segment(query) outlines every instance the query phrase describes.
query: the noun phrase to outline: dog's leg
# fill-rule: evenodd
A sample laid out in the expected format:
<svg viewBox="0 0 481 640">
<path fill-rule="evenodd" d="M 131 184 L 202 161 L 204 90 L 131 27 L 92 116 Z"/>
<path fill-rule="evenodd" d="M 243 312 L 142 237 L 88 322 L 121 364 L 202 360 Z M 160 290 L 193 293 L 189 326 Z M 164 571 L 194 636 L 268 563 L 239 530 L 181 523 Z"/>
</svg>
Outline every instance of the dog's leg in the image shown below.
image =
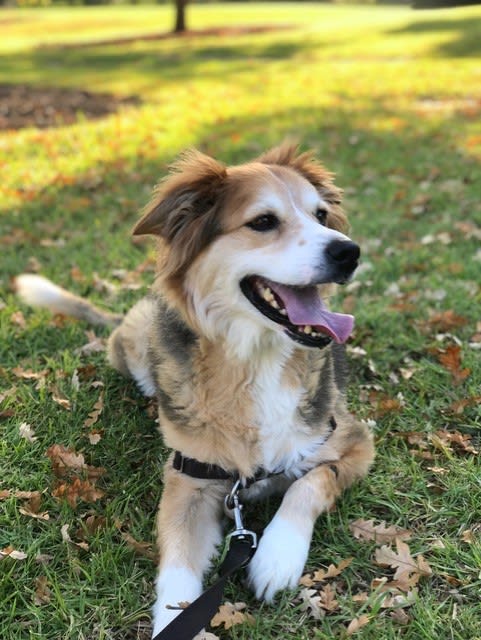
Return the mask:
<svg viewBox="0 0 481 640">
<path fill-rule="evenodd" d="M 141 391 L 147 396 L 155 396 L 155 386 L 150 365 L 149 346 L 150 332 L 155 315 L 156 303 L 154 298 L 146 297 L 135 304 L 124 317 L 122 322 L 112 333 L 109 338 L 107 350 L 109 363 L 122 374 L 134 378 Z"/>
<path fill-rule="evenodd" d="M 355 433 L 350 436 L 351 445 L 335 464 L 325 464 L 317 467 L 292 484 L 286 493 L 279 509 L 262 536 L 259 546 L 249 566 L 249 581 L 257 598 L 271 601 L 278 590 L 286 588 L 293 588 L 297 585 L 307 559 L 314 524 L 317 517 L 323 512 L 329 510 L 342 490 L 366 474 L 374 455 L 372 439 L 366 427 L 360 423 Z"/>
<path fill-rule="evenodd" d="M 157 599 L 153 609 L 153 631 L 154 635 L 160 631 L 180 613 L 180 609 L 172 609 L 168 607 L 179 607 L 179 603 L 192 602 L 202 593 L 202 579 L 216 550 L 216 546 L 221 542 L 221 524 L 222 501 L 225 491 L 223 484 L 194 479 L 175 471 L 171 468 L 167 468 L 165 476 L 165 486 L 159 509 L 157 524 L 160 559 L 159 571 L 156 585 Z"/>
</svg>

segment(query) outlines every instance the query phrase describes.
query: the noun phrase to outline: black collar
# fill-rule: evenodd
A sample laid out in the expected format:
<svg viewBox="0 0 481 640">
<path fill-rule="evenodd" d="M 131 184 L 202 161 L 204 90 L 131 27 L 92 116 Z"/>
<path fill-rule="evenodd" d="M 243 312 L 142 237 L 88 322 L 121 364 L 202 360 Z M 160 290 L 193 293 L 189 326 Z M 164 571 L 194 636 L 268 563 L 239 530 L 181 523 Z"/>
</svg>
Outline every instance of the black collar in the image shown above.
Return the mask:
<svg viewBox="0 0 481 640">
<path fill-rule="evenodd" d="M 175 451 L 173 462 L 173 468 L 193 478 L 208 480 L 230 480 L 235 481 L 239 479 L 239 473 L 227 471 L 218 465 L 201 462 L 197 459 L 184 456 L 180 451 Z M 271 472 L 261 469 L 252 476 L 248 478 L 242 483 L 245 489 L 258 481 L 279 475 L 283 472 Z M 328 420 L 330 430 L 327 436 L 326 441 L 337 427 L 336 419 L 332 416 Z"/>
</svg>

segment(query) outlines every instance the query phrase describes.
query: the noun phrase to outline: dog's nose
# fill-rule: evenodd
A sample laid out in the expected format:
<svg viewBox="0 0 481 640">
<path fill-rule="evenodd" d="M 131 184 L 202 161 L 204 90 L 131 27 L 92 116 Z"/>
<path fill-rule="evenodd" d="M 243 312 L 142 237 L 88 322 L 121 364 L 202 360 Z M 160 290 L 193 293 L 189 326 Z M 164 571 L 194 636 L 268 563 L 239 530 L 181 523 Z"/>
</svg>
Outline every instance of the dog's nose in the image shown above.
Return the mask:
<svg viewBox="0 0 481 640">
<path fill-rule="evenodd" d="M 349 240 L 341 240 L 337 239 L 330 242 L 326 248 L 326 252 L 333 267 L 340 271 L 345 276 L 349 276 L 357 266 L 360 255 L 360 247 L 355 243 Z"/>
</svg>

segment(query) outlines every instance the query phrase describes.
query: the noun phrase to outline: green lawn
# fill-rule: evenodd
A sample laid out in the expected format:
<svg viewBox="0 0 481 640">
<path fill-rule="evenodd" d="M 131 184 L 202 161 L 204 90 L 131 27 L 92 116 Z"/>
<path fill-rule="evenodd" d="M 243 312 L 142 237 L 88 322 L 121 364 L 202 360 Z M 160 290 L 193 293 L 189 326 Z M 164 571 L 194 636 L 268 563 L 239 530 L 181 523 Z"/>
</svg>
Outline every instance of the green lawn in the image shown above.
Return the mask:
<svg viewBox="0 0 481 640">
<path fill-rule="evenodd" d="M 146 547 L 154 542 L 154 516 L 161 489 L 160 462 L 165 454 L 152 413 L 133 385 L 107 368 L 102 351 L 79 351 L 92 337 L 85 325 L 20 306 L 9 287 L 12 275 L 33 269 L 116 311 L 126 310 L 152 282 L 153 243 L 133 244 L 128 234 L 157 179 L 180 150 L 192 144 L 230 163 L 241 162 L 287 136 L 297 137 L 305 148 L 314 147 L 344 189 L 353 237 L 362 245 L 364 259 L 356 282 L 341 291 L 334 306 L 355 313 L 357 329 L 351 347 L 350 407 L 364 419 L 374 421 L 378 456 L 369 478 L 346 494 L 336 510 L 319 519 L 308 567 L 313 570 L 353 556 L 354 560 L 336 580 L 338 607 L 319 621 L 307 616 L 293 593 L 282 594 L 276 607 L 259 606 L 238 581 L 228 588 L 227 598 L 247 603 L 256 623 L 214 633 L 225 639 L 260 640 L 289 637 L 295 640 L 344 638 L 350 620 L 365 613 L 370 621 L 354 636 L 366 640 L 481 640 L 481 492 L 480 455 L 435 434 L 440 429 L 471 436 L 474 449 L 480 450 L 481 326 L 481 7 L 415 12 L 408 9 L 299 4 L 210 4 L 189 7 L 190 28 L 244 25 L 290 26 L 257 34 L 231 34 L 83 47 L 61 45 L 167 31 L 174 20 L 169 7 L 145 6 L 0 11 L 0 82 L 112 92 L 119 96 L 138 96 L 140 103 L 101 119 L 44 129 L 5 130 L 0 137 L 0 549 L 21 552 L 0 560 L 0 639 L 90 640 L 148 638 L 155 569 Z M 371 580 L 393 572 L 374 563 L 376 543 L 355 540 L 347 525 L 358 518 L 409 528 L 411 553 L 425 556 L 433 575 L 421 579 L 405 617 L 380 605 L 379 591 L 372 591 Z M 55 496 L 88 470 L 57 479 L 46 450 L 56 443 L 84 454 L 86 464 L 106 469 L 95 486 L 103 496 L 69 501 Z M 250 521 L 262 527 L 275 508 L 274 502 L 248 511 Z M 84 425 L 101 397 L 104 411 Z M 18 491 L 41 491 L 30 502 Z M 362 591 L 370 593 L 365 604 L 352 597 Z M 28 423 L 36 440 L 21 437 Z M 74 543 L 65 542 L 65 524 Z"/>
</svg>

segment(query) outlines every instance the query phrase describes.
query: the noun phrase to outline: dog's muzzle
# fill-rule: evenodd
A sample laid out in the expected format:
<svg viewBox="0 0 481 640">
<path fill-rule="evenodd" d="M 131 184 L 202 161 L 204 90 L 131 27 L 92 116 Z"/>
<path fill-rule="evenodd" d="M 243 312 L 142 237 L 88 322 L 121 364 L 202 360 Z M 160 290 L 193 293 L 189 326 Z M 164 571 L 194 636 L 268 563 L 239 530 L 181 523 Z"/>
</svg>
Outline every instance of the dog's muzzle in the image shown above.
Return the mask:
<svg viewBox="0 0 481 640">
<path fill-rule="evenodd" d="M 360 252 L 360 248 L 357 244 L 350 240 L 341 240 L 337 239 L 330 242 L 326 247 L 325 251 L 328 261 L 331 276 L 330 280 L 337 283 L 342 284 L 348 281 L 357 267 L 359 262 Z"/>
</svg>

